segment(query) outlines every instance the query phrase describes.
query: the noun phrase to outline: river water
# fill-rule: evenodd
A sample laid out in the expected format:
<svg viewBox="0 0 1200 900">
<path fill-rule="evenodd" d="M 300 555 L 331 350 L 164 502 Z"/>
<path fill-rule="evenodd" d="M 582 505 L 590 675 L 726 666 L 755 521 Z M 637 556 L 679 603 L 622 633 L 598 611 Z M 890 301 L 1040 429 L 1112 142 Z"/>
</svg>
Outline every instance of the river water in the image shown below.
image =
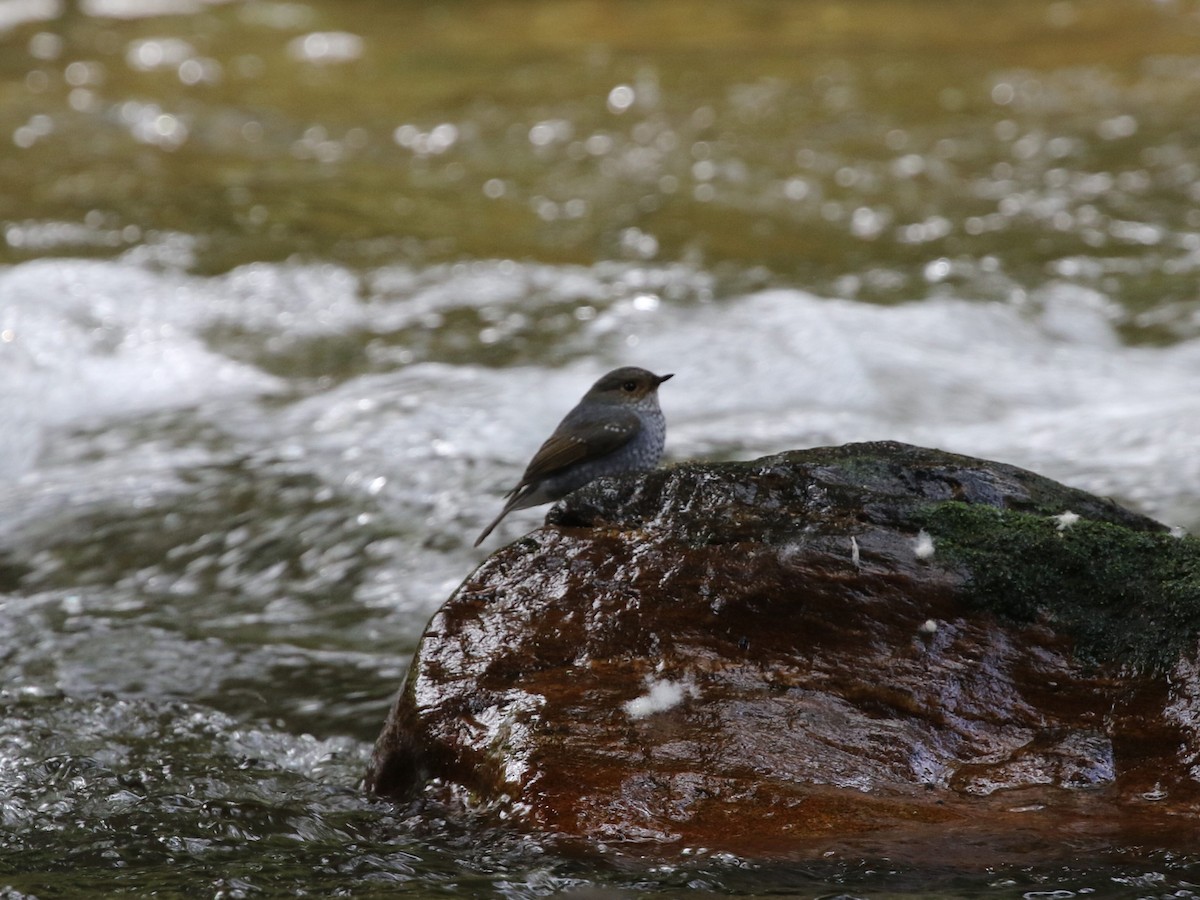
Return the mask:
<svg viewBox="0 0 1200 900">
<path fill-rule="evenodd" d="M 541 510 L 514 513 L 480 551 L 470 545 L 542 438 L 599 373 L 625 363 L 677 374 L 663 389 L 669 460 L 742 458 L 849 440 L 898 439 L 1020 464 L 1189 529 L 1200 526 L 1200 12 L 1196 2 L 700 2 L 204 2 L 200 0 L 4 0 L 0 5 L 0 897 L 391 895 L 542 896 L 574 888 L 604 897 L 703 892 L 805 896 L 1193 896 L 1200 861 L 1114 847 L 1110 855 L 1045 869 L 911 871 L 834 846 L 821 862 L 766 866 L 696 850 L 671 867 L 566 860 L 530 838 L 454 816 L 441 819 L 366 801 L 357 790 L 371 746 L 428 616 L 487 552 L 540 523 Z"/>
</svg>

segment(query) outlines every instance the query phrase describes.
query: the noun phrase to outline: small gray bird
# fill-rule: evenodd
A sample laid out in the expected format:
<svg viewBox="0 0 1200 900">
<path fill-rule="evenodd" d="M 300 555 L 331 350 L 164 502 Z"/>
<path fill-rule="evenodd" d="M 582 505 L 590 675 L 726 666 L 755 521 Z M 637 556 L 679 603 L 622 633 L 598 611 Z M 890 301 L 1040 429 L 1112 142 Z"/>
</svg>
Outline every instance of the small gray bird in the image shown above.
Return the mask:
<svg viewBox="0 0 1200 900">
<path fill-rule="evenodd" d="M 659 376 L 638 367 L 622 367 L 609 372 L 595 383 L 575 408 L 568 413 L 530 461 L 519 483 L 506 495 L 508 499 L 498 516 L 487 526 L 474 543 L 477 548 L 509 512 L 557 500 L 601 476 L 650 469 L 661 459 L 665 441 L 666 423 L 658 401 L 657 388 L 673 374 Z"/>
</svg>

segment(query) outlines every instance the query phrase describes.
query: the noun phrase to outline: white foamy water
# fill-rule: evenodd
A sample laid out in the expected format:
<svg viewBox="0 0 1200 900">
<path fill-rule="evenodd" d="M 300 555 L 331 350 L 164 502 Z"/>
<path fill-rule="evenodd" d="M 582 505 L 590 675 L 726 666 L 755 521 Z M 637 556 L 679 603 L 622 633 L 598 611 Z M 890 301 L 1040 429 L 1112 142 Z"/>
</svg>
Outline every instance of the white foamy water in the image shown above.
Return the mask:
<svg viewBox="0 0 1200 900">
<path fill-rule="evenodd" d="M 1194 525 L 1200 514 L 1200 341 L 1188 340 L 1167 348 L 1123 346 L 1112 326 L 1113 312 L 1099 295 L 1067 285 L 1052 285 L 1021 306 L 940 299 L 891 308 L 818 298 L 797 291 L 775 291 L 738 299 L 730 308 L 711 307 L 698 315 L 663 313 L 664 322 L 631 324 L 640 359 L 670 359 L 662 367 L 688 370 L 664 389 L 676 455 L 702 455 L 719 446 L 742 457 L 802 446 L 882 439 L 899 440 L 1017 464 L 1101 495 L 1112 496 L 1164 521 Z"/>
<path fill-rule="evenodd" d="M 469 544 L 541 441 L 597 375 L 618 364 L 638 364 L 677 375 L 662 391 L 670 459 L 749 457 L 796 448 L 861 440 L 896 439 L 1010 462 L 1127 503 L 1170 523 L 1194 526 L 1200 519 L 1200 340 L 1186 340 L 1169 347 L 1126 347 L 1114 331 L 1115 310 L 1103 297 L 1068 285 L 1050 285 L 1019 305 L 936 299 L 887 308 L 784 289 L 715 299 L 711 278 L 686 268 L 558 267 L 492 263 L 415 270 L 397 267 L 360 276 L 333 266 L 252 265 L 215 279 L 151 270 L 126 262 L 44 260 L 0 271 L 0 452 L 2 533 L 87 504 L 133 505 L 181 487 L 189 470 L 232 458 L 281 460 L 334 491 L 361 497 L 401 532 L 395 576 L 372 579 L 361 600 L 386 607 L 395 591 L 416 590 L 422 607 L 439 601 L 470 564 Z M 558 328 L 554 351 L 563 364 L 486 368 L 468 361 L 516 326 L 535 336 L 543 320 Z M 334 337 L 357 347 L 365 363 L 339 381 L 324 379 L 317 349 L 294 376 L 267 372 L 259 361 L 304 355 Z M 532 510 L 505 521 L 502 539 L 536 526 L 543 511 Z M 454 323 L 467 312 L 485 325 Z"/>
</svg>

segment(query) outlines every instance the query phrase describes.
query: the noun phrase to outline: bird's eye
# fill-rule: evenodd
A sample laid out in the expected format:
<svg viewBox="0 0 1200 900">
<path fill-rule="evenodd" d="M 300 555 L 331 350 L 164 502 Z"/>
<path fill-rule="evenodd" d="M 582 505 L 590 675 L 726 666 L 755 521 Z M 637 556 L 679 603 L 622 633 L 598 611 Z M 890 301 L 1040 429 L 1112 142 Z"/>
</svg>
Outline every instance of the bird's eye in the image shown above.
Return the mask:
<svg viewBox="0 0 1200 900">
<path fill-rule="evenodd" d="M 627 381 L 622 384 L 622 389 L 627 392 L 632 393 L 636 391 L 638 386 L 635 381 Z"/>
</svg>

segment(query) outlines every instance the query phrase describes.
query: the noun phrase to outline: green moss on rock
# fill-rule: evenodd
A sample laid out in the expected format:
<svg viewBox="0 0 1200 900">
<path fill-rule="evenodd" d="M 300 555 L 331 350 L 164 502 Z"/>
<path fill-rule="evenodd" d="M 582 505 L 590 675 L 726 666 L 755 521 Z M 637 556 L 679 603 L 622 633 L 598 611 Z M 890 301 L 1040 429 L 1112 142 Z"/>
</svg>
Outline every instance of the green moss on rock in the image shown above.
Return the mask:
<svg viewBox="0 0 1200 900">
<path fill-rule="evenodd" d="M 1045 621 L 1074 639 L 1077 657 L 1087 662 L 1117 665 L 1136 672 L 1163 672 L 1169 670 L 1182 653 L 1194 650 L 1200 630 L 1200 540 L 1157 532 L 1136 530 L 1117 524 L 1083 518 L 1064 528 L 1055 517 L 958 502 L 929 505 L 916 517 L 936 541 L 939 559 L 961 566 L 968 576 L 967 598 L 979 606 L 1016 621 Z"/>
</svg>

